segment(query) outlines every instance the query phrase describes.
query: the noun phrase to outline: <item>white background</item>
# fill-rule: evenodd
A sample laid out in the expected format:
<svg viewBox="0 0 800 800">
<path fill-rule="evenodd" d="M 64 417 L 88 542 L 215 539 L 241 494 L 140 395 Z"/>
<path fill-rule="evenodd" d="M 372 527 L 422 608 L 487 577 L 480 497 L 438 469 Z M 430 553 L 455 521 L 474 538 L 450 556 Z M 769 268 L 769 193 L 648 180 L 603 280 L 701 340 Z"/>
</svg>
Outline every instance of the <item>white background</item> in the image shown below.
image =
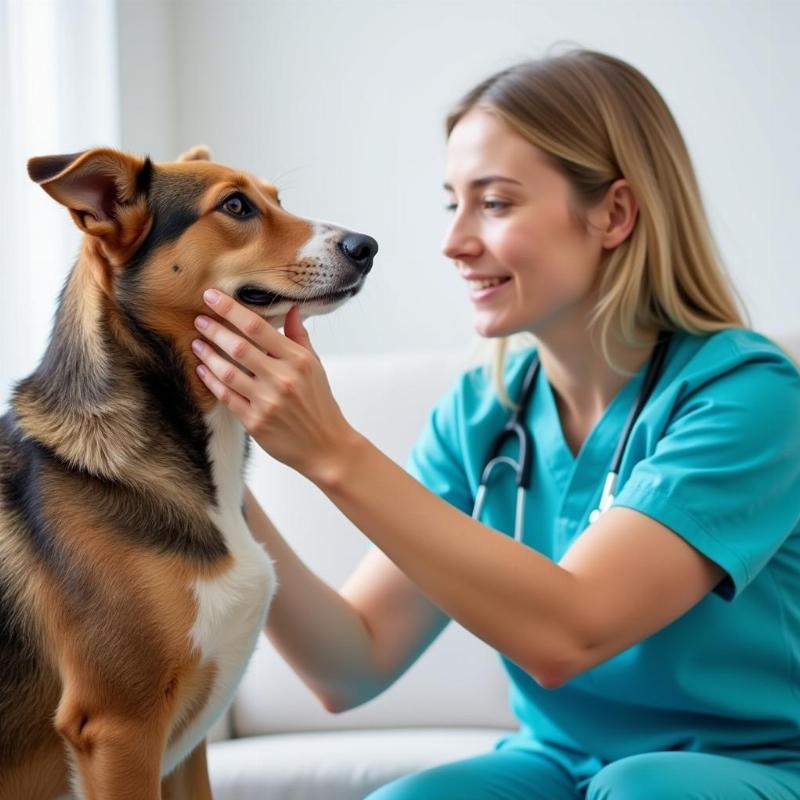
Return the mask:
<svg viewBox="0 0 800 800">
<path fill-rule="evenodd" d="M 285 207 L 301 216 L 332 221 L 376 237 L 381 249 L 363 294 L 332 315 L 309 321 L 313 343 L 322 354 L 459 349 L 474 339 L 466 290 L 439 248 L 449 218 L 444 210 L 444 114 L 478 79 L 522 59 L 542 56 L 557 42 L 566 41 L 622 57 L 646 74 L 665 98 L 687 140 L 714 233 L 732 278 L 744 297 L 756 329 L 777 337 L 799 327 L 800 275 L 795 254 L 800 180 L 797 151 L 799 60 L 795 43 L 800 24 L 800 2 L 732 0 L 571 2 L 453 1 L 295 0 L 291 2 L 118 0 L 112 3 L 111 54 L 105 71 L 87 68 L 78 78 L 85 128 L 71 126 L 69 139 L 32 140 L 25 156 L 110 144 L 166 161 L 197 142 L 210 145 L 214 159 L 258 174 L 278 184 Z M 31 371 L 45 344 L 58 290 L 77 252 L 77 236 L 49 260 L 48 280 L 29 278 L 30 266 L 11 255 L 3 236 L 0 264 L 7 292 L 0 293 L 0 388 L 3 401 L 12 381 Z M 112 102 L 103 125 L 91 123 L 97 85 Z M 68 59 L 80 38 L 64 34 L 59 59 Z M 17 172 L 3 186 L 22 186 L 25 165 L 12 165 Z M 43 210 L 33 226 L 39 237 L 48 233 Z M 6 46 L 1 64 L 14 61 Z M 90 0 L 65 7 L 92 7 Z M 41 208 L 56 205 L 44 196 Z"/>
</svg>

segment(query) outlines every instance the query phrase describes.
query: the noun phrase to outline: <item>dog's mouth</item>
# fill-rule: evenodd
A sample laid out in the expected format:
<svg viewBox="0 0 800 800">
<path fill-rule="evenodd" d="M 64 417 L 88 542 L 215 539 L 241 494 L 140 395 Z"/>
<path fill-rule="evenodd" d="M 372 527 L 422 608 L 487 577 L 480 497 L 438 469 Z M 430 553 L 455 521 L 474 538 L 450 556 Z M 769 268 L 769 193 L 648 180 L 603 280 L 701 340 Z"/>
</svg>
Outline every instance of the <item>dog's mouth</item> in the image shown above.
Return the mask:
<svg viewBox="0 0 800 800">
<path fill-rule="evenodd" d="M 256 285 L 250 284 L 241 287 L 236 290 L 234 295 L 237 300 L 247 305 L 263 307 L 266 311 L 273 306 L 277 306 L 283 303 L 297 304 L 301 307 L 308 305 L 326 305 L 340 302 L 355 295 L 361 287 L 361 282 L 343 289 L 316 295 L 310 295 L 301 298 L 280 294 Z"/>
</svg>

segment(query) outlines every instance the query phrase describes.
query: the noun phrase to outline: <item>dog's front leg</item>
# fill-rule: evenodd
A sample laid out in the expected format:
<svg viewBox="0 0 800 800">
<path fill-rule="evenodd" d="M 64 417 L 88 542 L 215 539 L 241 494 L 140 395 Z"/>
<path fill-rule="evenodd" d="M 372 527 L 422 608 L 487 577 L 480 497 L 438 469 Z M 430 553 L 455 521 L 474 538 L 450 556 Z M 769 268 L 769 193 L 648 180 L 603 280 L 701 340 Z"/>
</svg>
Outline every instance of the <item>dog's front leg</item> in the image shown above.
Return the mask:
<svg viewBox="0 0 800 800">
<path fill-rule="evenodd" d="M 162 800 L 213 800 L 208 775 L 206 753 L 206 744 L 204 740 L 195 749 L 162 783 Z"/>
<path fill-rule="evenodd" d="M 56 716 L 56 728 L 68 745 L 77 771 L 75 789 L 83 800 L 161 800 L 160 768 L 166 735 L 165 724 L 157 715 L 132 713 L 131 707 L 123 709 L 114 708 L 105 696 L 105 706 L 94 692 L 83 691 L 74 685 L 65 688 Z"/>
</svg>

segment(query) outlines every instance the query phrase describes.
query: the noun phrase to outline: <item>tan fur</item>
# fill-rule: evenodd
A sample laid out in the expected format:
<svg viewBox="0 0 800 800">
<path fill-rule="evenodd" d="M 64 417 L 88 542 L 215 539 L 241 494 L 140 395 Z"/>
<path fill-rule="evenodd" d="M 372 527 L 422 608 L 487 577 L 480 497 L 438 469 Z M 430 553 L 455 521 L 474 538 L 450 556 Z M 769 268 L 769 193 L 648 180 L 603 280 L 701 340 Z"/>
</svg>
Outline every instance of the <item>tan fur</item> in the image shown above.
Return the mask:
<svg viewBox="0 0 800 800">
<path fill-rule="evenodd" d="M 162 800 L 212 800 L 207 768 L 206 750 L 204 745 L 195 749 L 190 756 L 162 783 Z"/>
<path fill-rule="evenodd" d="M 175 715 L 168 739 L 169 743 L 173 743 L 177 741 L 195 719 L 205 706 L 214 684 L 217 672 L 215 665 L 208 665 L 204 668 L 193 669 L 180 683 L 176 682 L 173 690 L 176 694 L 176 706 L 179 710 Z"/>
<path fill-rule="evenodd" d="M 40 749 L 30 754 L 22 761 L 4 769 L 0 777 L 0 800 L 45 800 L 62 796 L 69 792 L 68 774 L 64 751 L 64 744 L 53 731 L 52 736 Z"/>
</svg>

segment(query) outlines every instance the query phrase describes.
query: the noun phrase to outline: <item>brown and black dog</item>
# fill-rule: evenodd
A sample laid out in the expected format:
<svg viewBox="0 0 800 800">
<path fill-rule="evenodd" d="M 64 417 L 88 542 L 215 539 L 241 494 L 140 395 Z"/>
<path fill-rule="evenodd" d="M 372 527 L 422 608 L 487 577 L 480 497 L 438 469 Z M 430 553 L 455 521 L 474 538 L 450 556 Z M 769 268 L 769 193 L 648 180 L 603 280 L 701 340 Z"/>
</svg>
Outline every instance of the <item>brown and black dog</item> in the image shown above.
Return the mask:
<svg viewBox="0 0 800 800">
<path fill-rule="evenodd" d="M 197 313 L 210 313 L 202 300 L 203 289 L 217 286 L 277 325 L 294 303 L 304 315 L 326 313 L 360 291 L 378 247 L 372 238 L 294 216 L 281 207 L 274 185 L 209 160 L 207 149 L 198 146 L 171 163 L 156 163 L 109 149 L 30 159 L 28 174 L 69 211 L 84 235 L 80 255 L 63 288 L 49 344 L 38 368 L 14 388 L 10 409 L 0 420 L 0 800 L 47 800 L 71 793 L 87 800 L 210 799 L 205 759 L 205 733 L 229 704 L 262 626 L 277 583 L 272 561 L 251 536 L 243 516 L 244 469 L 250 441 L 242 425 L 198 380 L 191 346 Z"/>
</svg>

